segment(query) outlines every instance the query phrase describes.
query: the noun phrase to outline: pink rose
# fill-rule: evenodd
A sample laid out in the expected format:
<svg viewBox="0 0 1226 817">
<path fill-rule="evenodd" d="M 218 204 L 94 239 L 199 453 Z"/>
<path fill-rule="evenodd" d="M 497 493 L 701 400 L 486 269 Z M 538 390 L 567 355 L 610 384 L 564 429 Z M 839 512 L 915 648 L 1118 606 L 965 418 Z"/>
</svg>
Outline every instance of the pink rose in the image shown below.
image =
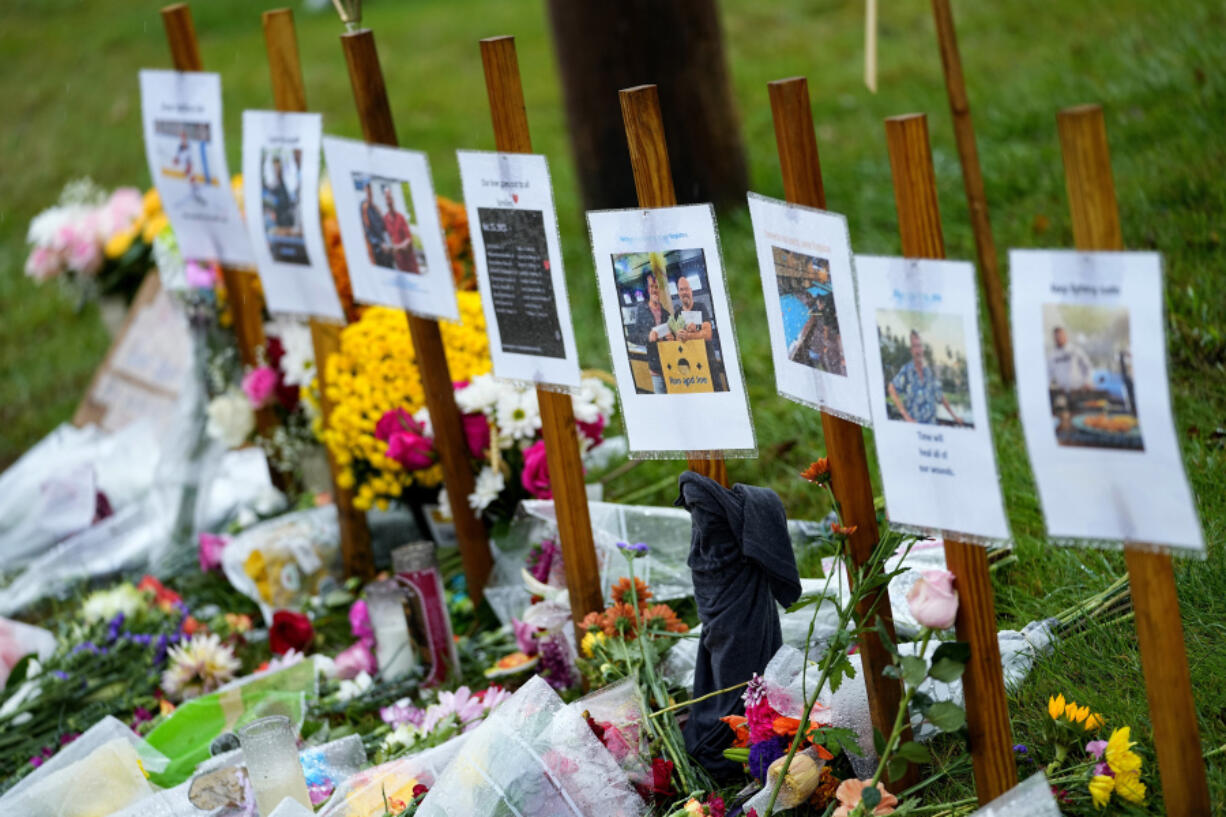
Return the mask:
<svg viewBox="0 0 1226 817">
<path fill-rule="evenodd" d="M 41 283 L 59 274 L 62 269 L 62 262 L 58 253 L 49 247 L 39 246 L 33 250 L 27 260 L 25 267 L 25 274 L 36 281 Z"/>
<path fill-rule="evenodd" d="M 491 441 L 489 422 L 484 413 L 477 413 L 463 414 L 462 419 L 464 432 L 471 455 L 476 458 L 483 458 L 489 448 Z"/>
<path fill-rule="evenodd" d="M 426 468 L 433 464 L 433 454 L 431 441 L 420 435 L 410 431 L 396 431 L 390 438 L 385 455 L 398 462 L 408 470 L 412 471 Z"/>
<path fill-rule="evenodd" d="M 221 567 L 223 551 L 229 542 L 229 537 L 205 532 L 200 532 L 199 537 L 198 559 L 201 571 L 206 572 Z"/>
<path fill-rule="evenodd" d="M 920 625 L 938 630 L 944 630 L 953 626 L 958 606 L 958 592 L 953 588 L 954 574 L 945 570 L 929 570 L 923 572 L 906 596 L 912 614 Z"/>
<path fill-rule="evenodd" d="M 259 409 L 267 405 L 274 394 L 277 387 L 278 376 L 275 370 L 268 366 L 260 366 L 246 373 L 243 378 L 241 386 L 253 409 Z"/>
<path fill-rule="evenodd" d="M 361 642 L 368 647 L 373 647 L 375 643 L 372 625 L 370 620 L 367 606 L 364 600 L 359 599 L 352 604 L 348 614 L 352 634 Z"/>
<path fill-rule="evenodd" d="M 521 477 L 521 482 L 524 488 L 534 497 L 540 499 L 551 499 L 552 495 L 545 443 L 541 440 L 535 443 L 523 452 L 524 465 Z"/>
<path fill-rule="evenodd" d="M 368 646 L 359 641 L 337 654 L 334 660 L 337 679 L 346 680 L 354 678 L 363 672 L 374 674 L 377 670 L 375 656 Z"/>
<path fill-rule="evenodd" d="M 67 256 L 68 266 L 83 275 L 92 276 L 101 268 L 104 258 L 102 248 L 94 235 L 86 232 L 74 232 L 67 246 Z"/>
<path fill-rule="evenodd" d="M 576 424 L 580 433 L 595 445 L 603 442 L 603 433 L 606 423 L 606 418 L 598 413 L 596 421 L 590 422 L 577 421 Z"/>
<path fill-rule="evenodd" d="M 113 232 L 128 228 L 131 224 L 143 211 L 143 197 L 140 190 L 130 187 L 123 187 L 115 190 L 110 197 L 106 205 L 107 219 Z"/>
<path fill-rule="evenodd" d="M 214 269 L 210 266 L 201 264 L 195 261 L 188 261 L 185 266 L 185 275 L 187 286 L 196 289 L 210 289 L 215 285 L 216 277 Z"/>
<path fill-rule="evenodd" d="M 381 441 L 389 442 L 394 433 L 402 431 L 410 431 L 416 434 L 422 434 L 422 426 L 403 408 L 396 408 L 386 412 L 375 425 L 375 438 Z"/>
</svg>

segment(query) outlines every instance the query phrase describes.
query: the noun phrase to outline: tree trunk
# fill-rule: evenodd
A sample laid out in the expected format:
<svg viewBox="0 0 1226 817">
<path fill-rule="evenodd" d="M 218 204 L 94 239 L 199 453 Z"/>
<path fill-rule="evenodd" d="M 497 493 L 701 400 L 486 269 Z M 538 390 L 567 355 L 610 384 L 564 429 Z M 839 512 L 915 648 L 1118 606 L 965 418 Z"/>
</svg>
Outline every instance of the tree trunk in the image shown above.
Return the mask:
<svg viewBox="0 0 1226 817">
<path fill-rule="evenodd" d="M 617 92 L 624 88 L 650 83 L 658 86 L 678 203 L 713 202 L 718 206 L 743 204 L 748 182 L 744 149 L 733 101 L 715 0 L 547 0 L 559 64 L 576 164 L 586 209 L 633 207 L 637 201 Z"/>
</svg>

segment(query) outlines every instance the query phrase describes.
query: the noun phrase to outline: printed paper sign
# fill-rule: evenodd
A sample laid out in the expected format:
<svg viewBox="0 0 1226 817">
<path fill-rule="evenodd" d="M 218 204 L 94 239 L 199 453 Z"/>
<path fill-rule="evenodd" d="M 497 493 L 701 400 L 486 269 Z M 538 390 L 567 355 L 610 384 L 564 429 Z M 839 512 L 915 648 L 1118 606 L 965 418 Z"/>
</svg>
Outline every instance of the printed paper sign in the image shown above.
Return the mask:
<svg viewBox="0 0 1226 817">
<path fill-rule="evenodd" d="M 452 272 L 442 232 L 427 158 L 425 153 L 325 136 L 323 144 L 355 300 L 395 307 L 429 318 L 459 319 Z"/>
<path fill-rule="evenodd" d="M 867 426 L 870 415 L 846 217 L 749 193 L 749 203 L 768 318 L 777 390 L 785 397 Z"/>
<path fill-rule="evenodd" d="M 248 267 L 254 264 L 250 243 L 231 189 L 230 176 L 226 164 L 219 74 L 206 73 L 142 70 L 140 76 L 145 144 L 150 173 L 184 258 Z"/>
<path fill-rule="evenodd" d="M 1150 253 L 1011 250 L 1011 278 L 1026 285 L 1011 288 L 1012 317 L 1020 413 L 1049 535 L 1054 541 L 1178 548 L 1204 552 L 1203 537 L 1182 463 L 1170 407 L 1163 319 L 1161 256 Z"/>
<path fill-rule="evenodd" d="M 720 451 L 730 456 L 754 456 L 755 440 L 719 254 L 713 209 L 708 204 L 656 209 L 588 212 L 588 219 L 607 330 L 632 455 L 648 457 Z"/>
<path fill-rule="evenodd" d="M 964 262 L 856 256 L 859 307 L 874 435 L 889 520 L 897 528 L 971 542 L 1003 541 L 1009 538 L 990 429 L 978 328 L 976 286 L 972 264 Z"/>
<path fill-rule="evenodd" d="M 344 315 L 331 273 L 320 224 L 318 190 L 322 120 L 319 114 L 248 110 L 243 113 L 243 158 L 245 211 L 266 303 L 271 312 L 292 313 L 343 320 Z"/>
<path fill-rule="evenodd" d="M 543 155 L 457 151 L 470 227 L 476 271 L 485 314 L 494 374 L 500 378 L 578 388 L 581 378 L 570 312 L 548 164 Z"/>
</svg>

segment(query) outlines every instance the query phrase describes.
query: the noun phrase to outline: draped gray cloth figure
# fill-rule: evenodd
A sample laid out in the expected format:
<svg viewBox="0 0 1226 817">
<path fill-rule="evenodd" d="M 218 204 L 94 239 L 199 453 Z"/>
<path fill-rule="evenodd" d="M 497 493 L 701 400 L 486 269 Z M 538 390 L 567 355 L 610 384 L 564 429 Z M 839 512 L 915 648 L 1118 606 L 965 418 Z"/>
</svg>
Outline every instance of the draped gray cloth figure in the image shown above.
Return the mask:
<svg viewBox="0 0 1226 817">
<path fill-rule="evenodd" d="M 799 599 L 801 588 L 783 505 L 776 493 L 768 489 L 738 484 L 730 490 L 709 478 L 688 470 L 679 477 L 680 494 L 675 504 L 689 510 L 692 520 L 691 552 L 688 558 L 702 630 L 698 649 L 693 691 L 696 698 L 749 680 L 754 673 L 761 673 L 782 642 L 777 603 L 787 606 Z M 741 766 L 723 757 L 722 751 L 732 744 L 734 733 L 719 718 L 743 712 L 740 690 L 730 691 L 692 705 L 684 731 L 687 751 L 716 777 L 739 770 Z"/>
</svg>

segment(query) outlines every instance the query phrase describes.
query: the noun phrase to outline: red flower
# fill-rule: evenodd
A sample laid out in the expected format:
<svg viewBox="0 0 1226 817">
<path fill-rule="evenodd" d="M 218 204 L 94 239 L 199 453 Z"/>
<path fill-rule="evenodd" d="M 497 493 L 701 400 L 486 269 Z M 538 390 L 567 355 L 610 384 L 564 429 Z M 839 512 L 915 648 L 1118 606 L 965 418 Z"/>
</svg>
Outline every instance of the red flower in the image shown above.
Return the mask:
<svg viewBox="0 0 1226 817">
<path fill-rule="evenodd" d="M 429 791 L 428 787 L 423 784 L 417 783 L 412 790 L 412 795 L 414 799 L 424 796 Z"/>
<path fill-rule="evenodd" d="M 546 449 L 544 440 L 539 440 L 524 451 L 523 456 L 524 463 L 521 475 L 521 482 L 525 490 L 538 499 L 551 499 L 552 495 Z"/>
<path fill-rule="evenodd" d="M 671 779 L 674 766 L 673 762 L 662 758 L 653 758 L 652 763 L 652 783 L 650 790 L 646 785 L 636 784 L 636 788 L 644 799 L 659 804 L 664 803 L 675 797 L 676 793 L 672 785 Z"/>
<path fill-rule="evenodd" d="M 150 575 L 145 575 L 137 586 L 138 591 L 153 593 L 154 603 L 166 613 L 176 604 L 180 603 L 182 599 L 178 594 L 166 587 L 157 579 Z"/>
<path fill-rule="evenodd" d="M 274 613 L 273 621 L 269 631 L 269 641 L 272 652 L 281 656 L 292 649 L 302 652 L 312 642 L 314 635 L 314 629 L 308 617 L 302 614 L 284 610 L 279 610 Z"/>
<path fill-rule="evenodd" d="M 812 463 L 801 473 L 802 478 L 810 482 L 821 484 L 830 480 L 830 469 L 828 459 L 823 457 Z"/>
<path fill-rule="evenodd" d="M 491 436 L 489 422 L 485 414 L 479 412 L 461 415 L 463 429 L 470 453 L 475 458 L 484 458 L 491 444 Z"/>
</svg>

